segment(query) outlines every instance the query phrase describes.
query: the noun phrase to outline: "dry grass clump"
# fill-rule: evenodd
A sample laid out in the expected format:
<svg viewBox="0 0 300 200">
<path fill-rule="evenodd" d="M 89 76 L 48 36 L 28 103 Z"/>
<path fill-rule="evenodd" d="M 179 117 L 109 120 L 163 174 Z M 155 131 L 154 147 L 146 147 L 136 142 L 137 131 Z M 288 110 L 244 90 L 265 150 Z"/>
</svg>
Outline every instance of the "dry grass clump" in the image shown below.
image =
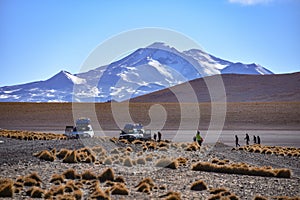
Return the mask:
<svg viewBox="0 0 300 200">
<path fill-rule="evenodd" d="M 114 181 L 114 176 L 115 178 L 114 172 L 112 168 L 108 168 L 104 170 L 98 177 L 99 181 L 101 182 L 110 181 Z"/>
<path fill-rule="evenodd" d="M 277 175 L 274 175 L 278 178 L 291 178 L 292 173 L 290 169 L 283 168 L 281 169 L 274 169 L 275 174 Z"/>
<path fill-rule="evenodd" d="M 150 193 L 150 192 L 153 188 L 155 185 L 153 180 L 151 179 L 153 178 L 147 177 L 149 178 L 145 178 L 139 182 L 137 186 L 134 187 L 137 188 L 138 193 L 139 192 Z"/>
<path fill-rule="evenodd" d="M 119 154 L 120 153 L 118 149 L 116 148 L 110 151 L 112 152 L 109 153 L 114 154 Z"/>
<path fill-rule="evenodd" d="M 62 149 L 56 154 L 57 158 L 61 159 L 66 158 L 64 157 L 68 154 L 70 154 L 70 150 L 66 149 Z"/>
<path fill-rule="evenodd" d="M 166 147 L 161 147 L 157 150 L 163 152 L 167 152 L 168 150 L 168 148 Z"/>
<path fill-rule="evenodd" d="M 173 161 L 167 158 L 161 158 L 163 159 L 159 159 L 156 163 L 155 166 L 157 167 L 161 167 L 173 169 L 177 169 L 179 165 L 177 160 L 173 160 Z"/>
<path fill-rule="evenodd" d="M 45 133 L 36 132 L 17 130 L 7 130 L 1 129 L 0 132 L 0 137 L 4 137 L 16 139 L 23 140 L 66 140 L 67 138 L 63 134 Z"/>
<path fill-rule="evenodd" d="M 42 182 L 42 181 L 39 175 L 35 172 L 32 173 L 23 178 L 23 182 L 24 186 L 40 186 Z"/>
<path fill-rule="evenodd" d="M 104 153 L 105 155 L 106 151 L 102 146 L 94 146 L 93 148 L 92 146 L 92 151 L 94 151 L 94 152 L 99 154 L 100 152 L 100 154 Z"/>
<path fill-rule="evenodd" d="M 129 141 L 125 139 L 121 139 L 120 141 L 119 139 L 119 143 L 130 144 L 130 142 Z"/>
<path fill-rule="evenodd" d="M 42 198 L 45 192 L 44 190 L 38 187 L 34 186 L 33 187 L 28 190 L 27 190 L 26 194 L 31 197 L 34 198 Z"/>
<path fill-rule="evenodd" d="M 114 195 L 128 195 L 129 193 L 129 191 L 126 187 L 124 183 L 117 183 L 113 185 L 110 189 L 111 194 Z"/>
<path fill-rule="evenodd" d="M 226 199 L 231 200 L 239 200 L 239 197 L 235 195 L 236 194 L 230 192 L 228 189 L 224 188 L 215 188 L 210 190 L 210 194 L 214 194 L 213 195 L 208 197 L 208 200 L 228 200 Z"/>
<path fill-rule="evenodd" d="M 50 183 L 58 183 L 56 184 L 64 183 L 64 176 L 59 174 L 53 174 L 50 180 Z"/>
<path fill-rule="evenodd" d="M 77 157 L 77 153 L 74 149 L 73 151 L 65 156 L 63 160 L 64 163 L 77 163 L 78 162 Z"/>
<path fill-rule="evenodd" d="M 200 149 L 199 145 L 197 143 L 193 142 L 193 143 L 188 144 L 186 148 L 184 149 L 187 151 L 196 151 Z"/>
<path fill-rule="evenodd" d="M 252 199 L 255 200 L 268 200 L 268 198 L 258 195 L 257 195 Z"/>
<path fill-rule="evenodd" d="M 191 190 L 200 191 L 208 189 L 207 188 L 207 186 L 205 182 L 201 180 L 200 180 L 193 182 L 191 186 Z"/>
<path fill-rule="evenodd" d="M 110 198 L 108 194 L 103 191 L 100 187 L 96 187 L 94 191 L 90 196 L 91 199 L 95 199 L 106 200 L 110 200 Z"/>
<path fill-rule="evenodd" d="M 81 200 L 83 196 L 83 192 L 79 189 L 78 190 L 74 190 L 73 192 L 73 196 L 74 196 L 76 200 Z"/>
<path fill-rule="evenodd" d="M 159 196 L 159 198 L 164 198 L 164 200 L 181 200 L 181 194 L 182 193 L 171 191 L 166 194 Z"/>
<path fill-rule="evenodd" d="M 203 171 L 220 173 L 237 174 L 245 175 L 260 176 L 269 177 L 286 178 L 290 178 L 291 176 L 291 170 L 287 169 L 274 169 L 270 167 L 256 167 L 248 165 L 244 163 L 236 163 L 220 165 L 211 163 L 209 162 L 199 162 L 197 163 L 192 165 L 192 170 L 197 171 Z"/>
<path fill-rule="evenodd" d="M 133 163 L 130 157 L 126 157 L 124 160 L 123 165 L 127 167 L 132 167 L 133 165 Z"/>
<path fill-rule="evenodd" d="M 52 153 L 52 151 L 44 150 L 38 153 L 34 154 L 34 156 L 39 158 L 39 159 L 47 161 L 51 161 L 52 162 L 56 159 L 55 154 Z"/>
<path fill-rule="evenodd" d="M 146 164 L 146 162 L 145 158 L 138 158 L 136 161 L 137 164 L 144 165 Z"/>
<path fill-rule="evenodd" d="M 134 140 L 132 143 L 132 144 L 137 145 L 143 145 L 145 143 L 143 141 L 139 140 Z"/>
<path fill-rule="evenodd" d="M 272 197 L 275 199 L 278 200 L 300 200 L 300 197 L 295 197 L 281 196 Z"/>
<path fill-rule="evenodd" d="M 119 138 L 113 137 L 109 139 L 109 141 L 115 143 L 115 144 L 118 143 L 118 139 Z"/>
<path fill-rule="evenodd" d="M 131 147 L 127 147 L 126 150 L 128 152 L 133 152 L 133 149 Z"/>
<path fill-rule="evenodd" d="M 81 178 L 84 180 L 93 180 L 97 179 L 97 178 L 96 174 L 89 170 L 85 171 L 85 172 L 81 174 Z"/>
<path fill-rule="evenodd" d="M 150 154 L 146 156 L 146 161 L 152 161 L 153 159 L 153 155 Z"/>
<path fill-rule="evenodd" d="M 117 182 L 121 183 L 125 183 L 125 181 L 124 177 L 120 176 L 117 176 L 114 181 Z"/>
<path fill-rule="evenodd" d="M 0 179 L 0 197 L 13 197 L 14 192 L 13 185 L 13 181 L 10 179 Z"/>
<path fill-rule="evenodd" d="M 39 176 L 37 172 L 33 172 L 26 177 L 31 178 L 35 180 L 36 180 L 36 181 L 41 183 L 42 181 L 41 177 Z"/>
<path fill-rule="evenodd" d="M 78 175 L 74 169 L 71 168 L 69 169 L 64 172 L 63 173 L 62 175 L 67 179 L 72 179 L 72 180 L 76 179 L 80 179 L 81 178 L 80 175 Z"/>
<path fill-rule="evenodd" d="M 224 192 L 228 192 L 228 189 L 224 188 L 213 188 L 209 190 L 210 194 L 218 194 Z"/>
<path fill-rule="evenodd" d="M 298 157 L 299 157 L 300 153 L 300 148 L 290 147 L 271 146 L 267 146 L 255 144 L 249 146 L 237 148 L 240 150 L 250 152 L 265 154 L 272 154 L 281 156 Z"/>
<path fill-rule="evenodd" d="M 103 164 L 108 165 L 112 165 L 113 162 L 111 158 L 109 157 L 108 157 L 104 159 Z"/>
</svg>

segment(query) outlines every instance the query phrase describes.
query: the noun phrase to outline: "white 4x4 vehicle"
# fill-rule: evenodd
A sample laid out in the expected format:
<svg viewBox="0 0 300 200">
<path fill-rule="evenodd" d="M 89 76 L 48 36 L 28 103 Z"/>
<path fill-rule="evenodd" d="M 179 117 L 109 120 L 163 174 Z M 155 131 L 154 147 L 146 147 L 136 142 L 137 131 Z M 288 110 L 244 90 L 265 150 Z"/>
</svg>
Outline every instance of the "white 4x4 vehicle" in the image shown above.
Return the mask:
<svg viewBox="0 0 300 200">
<path fill-rule="evenodd" d="M 137 139 L 142 140 L 150 140 L 151 138 L 151 130 L 147 129 L 148 130 L 144 130 L 143 125 L 139 124 L 126 124 L 120 134 L 119 139 L 127 139 L 128 141 L 132 141 Z"/>
<path fill-rule="evenodd" d="M 65 131 L 65 135 L 69 138 L 89 138 L 94 136 L 94 132 L 90 123 L 90 119 L 88 118 L 80 118 L 76 120 L 75 127 L 73 126 L 66 126 Z"/>
</svg>

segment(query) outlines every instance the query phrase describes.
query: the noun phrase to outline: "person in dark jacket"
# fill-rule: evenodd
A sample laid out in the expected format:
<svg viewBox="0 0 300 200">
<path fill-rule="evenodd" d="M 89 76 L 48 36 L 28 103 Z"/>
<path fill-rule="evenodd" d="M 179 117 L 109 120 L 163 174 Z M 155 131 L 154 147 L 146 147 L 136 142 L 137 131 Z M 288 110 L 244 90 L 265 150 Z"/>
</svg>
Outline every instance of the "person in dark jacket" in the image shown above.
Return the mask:
<svg viewBox="0 0 300 200">
<path fill-rule="evenodd" d="M 246 133 L 246 137 L 243 139 L 246 140 L 246 145 L 249 145 L 250 138 L 248 134 L 249 133 Z"/>
<path fill-rule="evenodd" d="M 255 145 L 257 141 L 256 139 L 257 139 L 255 135 L 253 135 L 253 141 Z"/>
<path fill-rule="evenodd" d="M 162 141 L 161 140 L 162 135 L 161 132 L 158 132 L 158 142 Z"/>
<path fill-rule="evenodd" d="M 260 138 L 261 137 L 257 136 L 257 144 L 260 144 L 261 142 Z"/>
<path fill-rule="evenodd" d="M 157 138 L 157 134 L 155 132 L 153 136 L 154 140 L 155 142 Z"/>
<path fill-rule="evenodd" d="M 237 135 L 235 135 L 235 143 L 237 148 L 239 146 L 240 148 L 239 139 Z"/>
</svg>

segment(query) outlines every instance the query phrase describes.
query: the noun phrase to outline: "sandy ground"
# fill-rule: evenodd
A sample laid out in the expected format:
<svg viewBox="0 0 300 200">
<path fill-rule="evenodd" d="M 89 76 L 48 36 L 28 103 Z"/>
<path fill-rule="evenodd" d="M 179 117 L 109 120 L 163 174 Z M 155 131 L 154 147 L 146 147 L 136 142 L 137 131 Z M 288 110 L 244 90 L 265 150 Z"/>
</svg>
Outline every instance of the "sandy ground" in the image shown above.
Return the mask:
<svg viewBox="0 0 300 200">
<path fill-rule="evenodd" d="M 94 130 L 118 130 L 126 124 L 130 122 L 141 123 L 153 130 L 161 129 L 168 130 L 194 130 L 198 129 L 205 130 L 211 129 L 224 130 L 300 130 L 300 102 L 271 102 L 269 103 L 237 103 L 219 104 L 201 103 L 197 104 L 159 103 L 132 103 L 128 104 L 124 103 L 115 104 L 107 103 L 79 103 L 75 104 L 69 103 L 0 103 L 0 128 L 11 129 L 36 130 L 45 131 L 50 130 L 63 131 L 66 125 L 72 125 L 75 119 L 82 117 L 90 117 Z"/>
</svg>

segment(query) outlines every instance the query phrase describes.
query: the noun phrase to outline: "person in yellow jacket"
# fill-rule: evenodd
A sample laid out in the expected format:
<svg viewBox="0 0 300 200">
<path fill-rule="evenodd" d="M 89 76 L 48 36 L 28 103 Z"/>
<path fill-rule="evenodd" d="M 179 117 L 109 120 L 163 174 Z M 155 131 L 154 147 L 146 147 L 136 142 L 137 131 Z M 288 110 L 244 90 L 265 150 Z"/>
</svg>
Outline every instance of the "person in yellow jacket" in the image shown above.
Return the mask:
<svg viewBox="0 0 300 200">
<path fill-rule="evenodd" d="M 200 132 L 198 129 L 196 136 L 196 140 L 200 147 L 202 145 L 203 139 L 200 134 Z"/>
</svg>

